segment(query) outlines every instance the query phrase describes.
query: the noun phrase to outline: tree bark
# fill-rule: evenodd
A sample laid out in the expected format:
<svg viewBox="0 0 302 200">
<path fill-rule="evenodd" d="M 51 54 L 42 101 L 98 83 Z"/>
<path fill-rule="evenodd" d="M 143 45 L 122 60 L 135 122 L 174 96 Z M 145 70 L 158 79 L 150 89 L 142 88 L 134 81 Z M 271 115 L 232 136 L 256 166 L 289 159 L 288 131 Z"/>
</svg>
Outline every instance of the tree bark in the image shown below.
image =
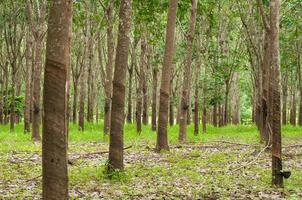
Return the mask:
<svg viewBox="0 0 302 200">
<path fill-rule="evenodd" d="M 270 113 L 270 118 L 269 122 L 271 123 L 272 135 L 272 184 L 278 187 L 283 187 L 282 164 L 281 153 L 282 149 L 281 140 L 281 100 L 280 96 L 281 92 L 280 83 L 280 70 L 279 39 L 279 31 L 280 9 L 280 0 L 270 0 L 270 22 L 271 44 L 271 55 L 272 75 L 270 81 L 270 96 L 272 104 L 269 109 Z"/>
<path fill-rule="evenodd" d="M 46 60 L 44 78 L 44 88 L 43 103 L 45 111 L 43 118 L 43 130 L 42 153 L 42 173 L 43 199 L 68 199 L 67 150 L 67 116 L 66 114 L 67 110 L 68 70 L 70 62 L 72 11 L 72 0 L 57 0 L 52 2 L 49 14 L 46 54 Z"/>
<path fill-rule="evenodd" d="M 292 88 L 292 101 L 291 101 L 292 103 L 290 113 L 290 123 L 292 126 L 296 126 L 296 114 L 297 112 L 296 107 L 297 109 L 296 102 L 296 89 L 295 84 Z"/>
<path fill-rule="evenodd" d="M 104 115 L 104 134 L 108 134 L 110 130 L 110 113 L 111 107 L 112 87 L 113 66 L 114 62 L 114 50 L 113 29 L 113 0 L 109 0 L 109 5 L 107 11 L 107 21 L 108 25 L 107 30 L 107 43 L 108 53 L 107 55 L 108 61 L 106 69 L 105 91 L 105 96 Z"/>
<path fill-rule="evenodd" d="M 41 107 L 40 103 L 41 99 L 41 79 L 42 57 L 41 58 L 42 52 L 42 38 L 37 38 L 35 42 L 36 47 L 35 48 L 35 60 L 33 76 L 33 112 L 32 117 L 33 115 L 32 122 L 32 139 L 35 141 L 39 141 L 41 140 L 40 133 L 41 113 Z"/>
<path fill-rule="evenodd" d="M 113 82 L 113 91 L 111 112 L 110 139 L 109 152 L 109 156 L 108 171 L 121 170 L 123 169 L 123 134 L 124 120 L 125 98 L 125 83 L 128 60 L 129 43 L 130 43 L 129 35 L 131 24 L 131 14 L 132 0 L 121 0 L 119 18 L 118 42 L 117 44 L 115 68 Z"/>
<path fill-rule="evenodd" d="M 195 32 L 196 13 L 197 11 L 197 0 L 192 0 L 191 14 L 190 16 L 189 29 L 187 35 L 187 48 L 186 63 L 185 67 L 183 85 L 181 97 L 180 123 L 179 134 L 179 142 L 185 142 L 187 133 L 188 115 L 188 110 L 190 107 L 190 101 L 189 103 L 190 98 L 189 98 L 191 78 L 192 71 L 191 70 L 192 59 L 193 49 L 193 44 Z"/>
<path fill-rule="evenodd" d="M 148 113 L 148 88 L 147 83 L 148 77 L 148 66 L 150 59 L 146 60 L 147 54 L 146 52 L 145 55 L 145 63 L 142 70 L 142 86 L 143 104 L 143 112 L 142 121 L 144 125 L 148 125 L 149 120 Z M 144 45 L 145 51 L 147 51 L 147 43 L 145 40 Z"/>
<path fill-rule="evenodd" d="M 170 0 L 169 3 L 168 17 L 166 33 L 165 49 L 161 80 L 160 97 L 159 105 L 158 122 L 158 128 L 156 145 L 156 149 L 159 153 L 162 150 L 169 150 L 167 134 L 168 119 L 169 101 L 169 95 L 170 85 L 172 66 L 172 62 L 174 54 L 175 33 L 176 19 L 178 0 Z"/>
<path fill-rule="evenodd" d="M 32 99 L 31 92 L 32 71 L 32 65 L 33 61 L 32 54 L 33 43 L 31 34 L 28 33 L 27 35 L 26 42 L 26 81 L 25 100 L 24 119 L 24 133 L 29 133 L 30 131 L 30 120 L 31 104 L 32 106 L 31 99 Z"/>
<path fill-rule="evenodd" d="M 287 123 L 287 106 L 288 90 L 288 70 L 287 68 L 284 76 L 284 80 L 282 86 L 282 105 L 283 103 L 282 108 L 282 125 L 286 125 Z"/>
<path fill-rule="evenodd" d="M 156 66 L 153 70 L 153 79 L 152 96 L 152 131 L 156 131 L 157 126 L 156 122 L 157 110 L 157 92 L 158 76 L 158 70 Z"/>
<path fill-rule="evenodd" d="M 233 82 L 232 105 L 233 105 L 232 112 L 232 124 L 236 125 L 240 124 L 240 105 L 239 86 L 238 88 L 239 80 L 239 74 L 236 72 L 235 71 L 233 78 Z"/>
</svg>

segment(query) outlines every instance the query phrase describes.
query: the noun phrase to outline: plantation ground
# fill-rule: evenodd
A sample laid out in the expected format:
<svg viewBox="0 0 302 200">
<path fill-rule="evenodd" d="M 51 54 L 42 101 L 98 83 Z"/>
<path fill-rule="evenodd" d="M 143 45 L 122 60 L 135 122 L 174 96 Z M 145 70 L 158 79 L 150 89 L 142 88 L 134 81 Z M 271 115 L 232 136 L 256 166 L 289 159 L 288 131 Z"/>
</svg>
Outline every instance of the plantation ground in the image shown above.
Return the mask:
<svg viewBox="0 0 302 200">
<path fill-rule="evenodd" d="M 109 180 L 103 172 L 107 161 L 108 153 L 108 137 L 103 137 L 102 131 L 102 125 L 88 125 L 84 133 L 77 131 L 77 126 L 71 126 L 69 134 L 69 159 L 72 163 L 69 167 L 69 182 L 71 199 L 302 199 L 302 147 L 295 144 L 302 144 L 302 128 L 283 127 L 283 158 L 285 170 L 292 170 L 292 176 L 285 183 L 285 189 L 271 188 L 271 160 L 269 151 L 263 151 L 264 146 L 259 145 L 259 140 L 256 128 L 252 126 L 231 126 L 220 128 L 208 127 L 208 134 L 193 136 L 193 127 L 189 127 L 188 143 L 181 145 L 177 144 L 178 127 L 173 127 L 169 129 L 170 152 L 163 152 L 159 155 L 153 151 L 156 133 L 150 131 L 150 127 L 144 127 L 140 136 L 136 134 L 134 125 L 126 125 L 125 130 L 125 172 L 112 174 L 113 178 Z M 0 199 L 41 199 L 41 144 L 31 142 L 30 135 L 24 135 L 21 124 L 16 129 L 16 133 L 9 133 L 9 127 L 0 127 Z"/>
</svg>

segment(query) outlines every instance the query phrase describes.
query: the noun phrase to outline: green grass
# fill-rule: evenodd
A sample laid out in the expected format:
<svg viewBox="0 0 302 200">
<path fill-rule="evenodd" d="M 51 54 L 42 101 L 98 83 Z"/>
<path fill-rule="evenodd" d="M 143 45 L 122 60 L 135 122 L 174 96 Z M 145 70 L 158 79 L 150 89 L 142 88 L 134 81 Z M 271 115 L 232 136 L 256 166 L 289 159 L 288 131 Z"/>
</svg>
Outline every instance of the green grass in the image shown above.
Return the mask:
<svg viewBox="0 0 302 200">
<path fill-rule="evenodd" d="M 287 157 L 283 158 L 285 169 L 292 170 L 292 177 L 285 181 L 285 189 L 281 190 L 271 187 L 271 168 L 266 164 L 270 162 L 270 152 L 264 152 L 256 163 L 233 173 L 231 171 L 254 159 L 253 152 L 261 148 L 221 144 L 214 141 L 223 140 L 251 144 L 259 144 L 259 134 L 255 126 L 249 125 L 229 126 L 218 128 L 208 125 L 206 134 L 199 133 L 196 137 L 193 133 L 193 125 L 188 126 L 187 143 L 181 148 L 171 148 L 171 152 L 157 154 L 150 149 L 155 148 L 156 132 L 151 131 L 151 126 L 143 126 L 142 133 L 137 135 L 135 124 L 126 124 L 124 130 L 124 136 L 125 146 L 132 145 L 132 148 L 125 151 L 125 171 L 108 175 L 104 173 L 108 154 L 96 155 L 89 158 L 76 159 L 73 166 L 69 166 L 69 182 L 72 198 L 77 196 L 75 191 L 80 190 L 87 195 L 88 200 L 96 197 L 91 194 L 101 195 L 104 199 L 131 199 L 154 195 L 160 199 L 171 196 L 175 199 L 220 198 L 240 198 L 244 195 L 249 195 L 252 199 L 259 198 L 258 193 L 261 192 L 270 195 L 277 193 L 289 199 L 302 199 L 302 171 L 298 156 L 291 158 Z M 41 180 L 35 180 L 35 185 L 32 190 L 25 189 L 32 183 L 25 181 L 41 174 L 41 143 L 33 143 L 30 134 L 23 134 L 23 124 L 18 124 L 13 134 L 9 130 L 9 126 L 0 126 L 0 198 L 9 199 L 28 198 L 41 193 Z M 103 136 L 103 124 L 91 124 L 87 123 L 83 132 L 78 130 L 78 126 L 70 123 L 69 134 L 69 158 L 90 152 L 107 151 L 108 147 L 109 136 Z M 284 145 L 302 143 L 302 127 L 283 126 L 282 131 Z M 173 147 L 178 147 L 178 126 L 173 126 L 168 129 L 169 144 Z M 213 145 L 213 148 L 206 149 L 197 148 L 203 145 Z M 293 152 L 285 152 L 299 155 L 301 149 L 297 149 Z M 7 191 L 7 196 L 2 196 L 1 191 Z"/>
</svg>

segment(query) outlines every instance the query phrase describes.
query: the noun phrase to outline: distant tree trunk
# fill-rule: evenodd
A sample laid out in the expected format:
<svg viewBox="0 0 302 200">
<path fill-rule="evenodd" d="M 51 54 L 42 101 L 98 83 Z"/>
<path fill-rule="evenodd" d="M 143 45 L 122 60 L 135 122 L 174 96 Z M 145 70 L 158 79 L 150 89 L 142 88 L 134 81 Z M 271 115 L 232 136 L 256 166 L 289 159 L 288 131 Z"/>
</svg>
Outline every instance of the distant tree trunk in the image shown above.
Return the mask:
<svg viewBox="0 0 302 200">
<path fill-rule="evenodd" d="M 285 125 L 287 124 L 287 105 L 288 89 L 288 68 L 286 68 L 286 71 L 284 76 L 284 80 L 282 86 L 282 105 L 283 103 L 282 108 L 282 124 Z"/>
<path fill-rule="evenodd" d="M 265 33 L 264 44 L 264 56 L 263 61 L 261 66 L 262 70 L 262 93 L 261 110 L 260 121 L 261 119 L 260 126 L 260 133 L 261 139 L 262 141 L 267 143 L 268 141 L 268 137 L 269 133 L 268 132 L 267 121 L 267 117 L 269 108 L 268 101 L 268 90 L 269 85 L 268 80 L 269 74 L 268 70 L 270 69 L 270 46 L 271 46 L 270 42 L 270 38 L 269 33 Z"/>
<path fill-rule="evenodd" d="M 40 5 L 40 8 L 37 8 L 37 18 L 36 16 L 37 21 L 35 21 L 33 7 L 32 2 L 29 0 L 27 2 L 28 13 L 29 17 L 29 21 L 34 37 L 35 53 L 33 71 L 33 79 L 32 90 L 33 92 L 32 97 L 33 97 L 32 101 L 33 105 L 32 116 L 32 138 L 35 142 L 41 140 L 40 134 L 41 112 L 41 91 L 42 59 L 42 55 L 44 32 L 44 24 L 46 12 L 46 6 L 47 2 L 43 0 Z"/>
<path fill-rule="evenodd" d="M 229 103 L 228 105 L 229 99 L 230 84 L 229 81 L 227 81 L 225 91 L 225 97 L 224 108 L 223 121 L 223 125 L 225 126 L 227 125 L 229 120 L 228 119 L 228 111 L 229 113 L 228 109 Z"/>
<path fill-rule="evenodd" d="M 81 72 L 80 81 L 80 94 L 79 111 L 79 130 L 84 131 L 85 111 L 85 104 L 86 86 L 85 82 L 86 80 L 86 74 L 85 63 L 81 63 L 84 64 L 82 74 Z M 84 56 L 85 58 L 85 55 Z"/>
<path fill-rule="evenodd" d="M 171 98 L 169 102 L 169 125 L 172 126 L 174 125 L 174 105 L 173 98 Z"/>
<path fill-rule="evenodd" d="M 150 60 L 146 61 L 146 52 L 144 61 L 145 60 L 142 71 L 141 70 L 142 82 L 142 86 L 143 104 L 143 110 L 142 121 L 144 125 L 147 125 L 149 120 L 148 119 L 148 91 L 147 84 L 148 76 L 147 78 L 148 72 L 147 74 L 148 66 L 147 62 Z M 144 51 L 147 51 L 147 44 L 145 40 L 144 43 Z"/>
<path fill-rule="evenodd" d="M 70 63 L 70 55 L 72 12 L 72 2 L 69 0 L 57 0 L 52 2 L 49 14 L 46 54 L 45 76 L 43 101 L 45 112 L 43 119 L 43 130 L 42 153 L 42 173 L 43 177 L 42 181 L 43 189 L 43 199 L 68 199 L 68 192 L 67 147 L 67 118 L 66 114 L 67 110 L 67 90 L 68 70 Z"/>
<path fill-rule="evenodd" d="M 142 129 L 141 127 L 142 121 L 142 88 L 141 90 L 142 85 L 142 81 L 140 75 L 138 75 L 138 79 L 137 77 L 139 83 L 138 84 L 136 94 L 136 131 L 139 133 L 141 133 Z"/>
<path fill-rule="evenodd" d="M 195 79 L 195 86 L 194 103 L 194 134 L 197 135 L 198 135 L 199 131 L 199 98 L 199 91 L 200 83 L 199 79 L 201 66 L 201 61 L 199 56 L 196 62 Z"/>
<path fill-rule="evenodd" d="M 91 24 L 91 19 L 89 19 L 89 23 L 88 25 L 89 27 L 88 32 L 89 36 L 88 43 L 88 57 L 87 55 L 88 63 L 88 67 L 87 86 L 87 121 L 89 122 L 93 122 L 93 109 L 94 105 L 93 98 L 93 87 L 94 83 L 93 78 L 93 72 L 91 71 L 95 70 L 93 68 L 93 47 L 94 49 L 93 42 L 93 36 Z"/>
<path fill-rule="evenodd" d="M 136 66 L 136 49 L 138 41 L 136 38 L 133 43 L 134 43 L 133 45 L 131 59 L 131 63 L 129 67 L 128 66 L 129 80 L 129 84 L 128 89 L 129 87 L 128 98 L 128 102 L 127 104 L 128 108 L 127 117 L 127 121 L 128 123 L 132 123 L 133 112 L 132 103 L 132 98 L 133 82 L 133 78 L 134 70 Z"/>
<path fill-rule="evenodd" d="M 239 82 L 239 74 L 236 72 L 235 71 L 233 78 L 233 84 L 232 103 L 233 107 L 232 112 L 232 124 L 237 125 L 240 123 L 240 95 L 239 93 L 240 91 L 238 87 Z"/>
<path fill-rule="evenodd" d="M 167 134 L 168 119 L 169 101 L 170 82 L 171 78 L 172 64 L 173 57 L 174 55 L 175 37 L 176 16 L 177 10 L 178 0 L 170 0 L 169 3 L 168 17 L 166 33 L 165 49 L 161 80 L 160 97 L 159 105 L 158 122 L 158 129 L 157 136 L 156 149 L 159 153 L 162 150 L 169 150 Z"/>
<path fill-rule="evenodd" d="M 300 99 L 299 109 L 298 124 L 300 126 L 302 126 L 302 82 L 301 67 L 301 54 L 298 54 L 297 59 L 297 70 L 299 83 Z M 301 52 L 299 50 L 299 46 L 297 44 L 297 52 Z"/>
<path fill-rule="evenodd" d="M 109 156 L 108 171 L 121 170 L 123 169 L 123 134 L 124 120 L 125 98 L 125 83 L 127 67 L 128 59 L 129 44 L 130 42 L 129 35 L 131 24 L 131 12 L 132 0 L 121 0 L 119 16 L 119 20 L 118 41 L 116 51 L 116 58 L 114 75 L 113 84 L 113 91 L 111 113 L 110 139 L 109 152 Z"/>
<path fill-rule="evenodd" d="M 107 44 L 108 52 L 107 56 L 108 62 L 106 68 L 105 92 L 105 96 L 104 115 L 104 134 L 108 134 L 108 133 L 110 129 L 110 113 L 111 107 L 112 87 L 113 70 L 114 58 L 114 49 L 113 28 L 113 0 L 109 0 L 109 5 L 107 11 L 107 21 L 108 25 L 107 30 Z"/>
<path fill-rule="evenodd" d="M 127 112 L 127 123 L 132 123 L 132 88 L 133 82 L 132 84 L 133 80 L 133 69 L 134 67 L 132 62 L 131 66 L 132 65 L 129 69 L 129 84 L 128 88 L 129 87 L 128 96 L 128 100 L 127 107 L 128 105 Z"/>
<path fill-rule="evenodd" d="M 6 67 L 5 80 L 5 90 L 4 95 L 5 93 L 4 104 L 4 124 L 7 124 L 9 121 L 9 116 L 8 101 L 8 81 L 9 83 L 8 76 L 8 70 Z M 6 65 L 8 65 L 7 63 Z"/>
<path fill-rule="evenodd" d="M 40 103 L 41 99 L 41 78 L 42 58 L 42 38 L 38 38 L 40 39 L 36 39 L 35 46 L 36 44 L 35 53 L 35 61 L 33 77 L 33 110 L 32 129 L 32 139 L 36 141 L 40 141 L 41 140 L 40 133 L 41 113 L 41 107 Z"/>
<path fill-rule="evenodd" d="M 206 99 L 207 91 L 207 87 L 206 78 L 203 85 L 203 91 L 202 106 L 202 132 L 205 133 L 207 132 L 207 126 L 206 128 L 207 120 L 207 108 Z"/>
<path fill-rule="evenodd" d="M 153 82 L 152 99 L 152 131 L 156 131 L 157 126 L 156 122 L 157 108 L 157 92 L 158 76 L 158 69 L 155 67 L 153 70 Z"/>
<path fill-rule="evenodd" d="M 172 126 L 174 125 L 174 99 L 175 95 L 173 89 L 173 78 L 171 78 L 170 83 L 170 91 L 169 106 L 169 125 Z"/>
<path fill-rule="evenodd" d="M 292 91 L 292 101 L 291 101 L 292 103 L 290 113 L 290 124 L 294 126 L 296 126 L 296 112 L 297 114 L 296 106 L 297 108 L 296 103 L 296 88 L 297 87 L 293 86 Z"/>
<path fill-rule="evenodd" d="M 213 107 L 213 125 L 216 127 L 218 127 L 218 117 L 217 114 L 218 116 L 217 109 L 217 103 L 215 103 Z"/>
<path fill-rule="evenodd" d="M 78 79 L 74 80 L 73 83 L 74 92 L 73 99 L 73 115 L 72 113 L 73 117 L 73 123 L 75 124 L 77 120 L 77 109 L 78 93 Z"/>
<path fill-rule="evenodd" d="M 192 75 L 191 69 L 192 59 L 193 49 L 193 45 L 195 29 L 196 16 L 197 8 L 197 0 L 192 0 L 191 17 L 190 15 L 189 29 L 187 35 L 187 51 L 185 68 L 184 75 L 182 92 L 181 97 L 181 106 L 180 121 L 179 138 L 179 142 L 185 142 L 186 138 L 187 130 L 188 110 L 190 107 L 189 97 L 191 81 L 191 73 Z"/>
<path fill-rule="evenodd" d="M 271 105 L 269 111 L 269 122 L 271 123 L 272 135 L 272 184 L 278 187 L 283 187 L 282 163 L 282 159 L 281 128 L 281 100 L 280 96 L 281 92 L 280 83 L 280 71 L 279 40 L 279 31 L 280 9 L 280 0 L 270 0 L 270 23 L 271 45 L 271 60 L 272 70 L 270 82 L 270 91 Z"/>
<path fill-rule="evenodd" d="M 146 42 L 143 36 L 142 35 L 141 42 L 141 51 L 140 58 L 139 71 L 138 69 L 135 71 L 139 72 L 137 73 L 138 81 L 137 95 L 136 114 L 136 125 L 137 131 L 139 134 L 142 130 L 141 125 L 142 127 L 143 109 L 143 105 L 144 87 L 144 74 L 146 62 L 145 63 L 146 49 Z"/>
<path fill-rule="evenodd" d="M 29 133 L 30 131 L 30 120 L 31 104 L 32 106 L 31 99 L 32 99 L 31 92 L 32 71 L 32 65 L 33 61 L 32 54 L 33 43 L 31 34 L 28 33 L 27 35 L 26 42 L 26 81 L 25 100 L 24 119 L 24 131 L 25 133 Z"/>
</svg>

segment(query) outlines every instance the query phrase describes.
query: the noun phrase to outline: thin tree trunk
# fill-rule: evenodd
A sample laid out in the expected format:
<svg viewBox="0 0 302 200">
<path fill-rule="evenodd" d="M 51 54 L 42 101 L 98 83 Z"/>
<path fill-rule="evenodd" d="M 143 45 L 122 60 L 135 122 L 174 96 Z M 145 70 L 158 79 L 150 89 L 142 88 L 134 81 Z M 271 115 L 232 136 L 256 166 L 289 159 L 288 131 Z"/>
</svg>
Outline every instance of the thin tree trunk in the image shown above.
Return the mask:
<svg viewBox="0 0 302 200">
<path fill-rule="evenodd" d="M 226 85 L 225 95 L 224 110 L 223 120 L 223 124 L 225 127 L 228 123 L 228 111 L 229 113 L 228 109 L 229 103 L 228 105 L 229 98 L 229 94 L 230 86 L 228 82 Z"/>
<path fill-rule="evenodd" d="M 77 108 L 78 92 L 78 79 L 76 79 L 73 83 L 74 88 L 73 103 L 73 115 L 72 113 L 73 117 L 73 123 L 75 124 L 77 121 Z"/>
<path fill-rule="evenodd" d="M 132 66 L 129 71 L 129 87 L 128 96 L 128 100 L 127 107 L 128 105 L 127 112 L 127 123 L 132 123 L 132 90 L 133 74 L 133 66 Z"/>
<path fill-rule="evenodd" d="M 232 112 L 232 124 L 237 125 L 240 123 L 240 99 L 239 88 L 238 84 L 239 84 L 238 80 L 239 78 L 239 74 L 236 72 L 235 71 L 233 78 L 233 84 L 232 103 L 233 107 Z"/>
<path fill-rule="evenodd" d="M 79 130 L 84 131 L 85 121 L 85 104 L 86 86 L 85 82 L 86 78 L 86 73 L 85 64 L 84 64 L 80 78 L 80 94 L 79 111 Z"/>
<path fill-rule="evenodd" d="M 158 76 L 158 70 L 159 69 L 155 68 L 153 70 L 153 80 L 152 97 L 152 131 L 156 131 L 157 126 L 156 122 L 157 110 L 157 92 Z"/>
<path fill-rule="evenodd" d="M 282 124 L 285 125 L 287 124 L 287 105 L 288 89 L 288 69 L 286 69 L 283 85 L 282 83 L 282 92 L 283 96 L 282 101 Z"/>
<path fill-rule="evenodd" d="M 24 119 L 24 133 L 29 133 L 30 131 L 30 120 L 31 104 L 32 106 L 31 101 L 32 97 L 31 96 L 31 90 L 32 72 L 32 62 L 33 64 L 32 52 L 33 44 L 32 37 L 28 32 L 26 40 L 26 81 L 25 100 Z"/>
<path fill-rule="evenodd" d="M 89 122 L 93 122 L 93 84 L 94 84 L 93 77 L 93 72 L 92 74 L 93 68 L 93 35 L 91 29 L 91 20 L 89 20 L 89 27 L 88 32 L 89 36 L 88 43 L 88 57 L 87 55 L 88 63 L 88 67 L 87 86 L 87 121 Z"/>
<path fill-rule="evenodd" d="M 297 108 L 296 103 L 296 88 L 297 87 L 293 86 L 292 93 L 292 103 L 290 113 L 290 124 L 294 126 L 296 126 L 296 112 L 297 114 L 296 106 Z"/>
<path fill-rule="evenodd" d="M 192 60 L 193 48 L 193 44 L 194 38 L 196 17 L 197 7 L 197 0 L 192 0 L 191 17 L 190 15 L 189 29 L 187 37 L 187 47 L 186 64 L 185 68 L 182 92 L 181 99 L 180 127 L 179 132 L 179 142 L 185 142 L 186 139 L 188 119 L 188 110 L 190 107 L 189 97 L 190 91 L 191 75 L 192 73 L 191 68 Z"/>
<path fill-rule="evenodd" d="M 218 116 L 217 109 L 217 103 L 215 103 L 213 107 L 213 125 L 216 127 L 218 127 L 218 119 L 217 116 L 218 118 L 217 114 Z"/>
<path fill-rule="evenodd" d="M 270 98 L 272 103 L 269 110 L 270 112 L 270 120 L 272 132 L 272 184 L 278 187 L 283 187 L 282 163 L 282 157 L 281 150 L 282 152 L 281 133 L 281 101 L 280 74 L 279 37 L 279 30 L 280 8 L 280 0 L 270 0 L 270 22 L 271 44 L 271 60 L 272 70 L 270 82 L 270 94 L 271 94 Z"/>
<path fill-rule="evenodd" d="M 43 193 L 43 199 L 68 199 L 68 192 L 67 147 L 67 118 L 66 114 L 67 110 L 67 96 L 68 84 L 66 84 L 68 80 L 68 71 L 70 63 L 71 35 L 72 2 L 69 0 L 58 0 L 52 2 L 49 14 L 46 54 L 45 76 L 43 101 L 45 112 L 43 119 L 43 130 L 42 153 L 42 173 L 43 177 L 42 181 Z"/>
<path fill-rule="evenodd" d="M 147 64 L 148 66 L 149 59 L 147 62 L 146 59 L 147 56 L 145 54 L 145 62 L 142 71 L 142 86 L 143 104 L 143 116 L 142 121 L 144 125 L 148 125 L 148 92 L 147 84 L 148 76 L 147 78 L 148 72 L 147 74 L 148 68 Z M 144 43 L 144 51 L 147 51 L 147 44 L 145 40 Z"/>
<path fill-rule="evenodd" d="M 105 93 L 105 97 L 104 116 L 104 134 L 108 134 L 108 133 L 110 129 L 110 115 L 111 105 L 112 89 L 112 85 L 114 57 L 114 50 L 113 29 L 113 0 L 109 0 L 109 5 L 107 11 L 107 20 L 108 24 L 107 31 L 107 43 L 108 53 L 107 55 L 108 61 L 106 69 Z"/>
<path fill-rule="evenodd" d="M 32 139 L 35 141 L 39 141 L 41 140 L 40 133 L 41 113 L 41 86 L 41 78 L 42 58 L 42 38 L 38 38 L 35 42 L 36 47 L 35 48 L 35 60 L 33 76 L 33 100 L 32 98 L 33 105 L 33 109 L 32 128 Z"/>
<path fill-rule="evenodd" d="M 132 0 L 121 0 L 119 16 L 120 23 L 119 21 L 118 41 L 116 51 L 116 58 L 114 75 L 113 84 L 113 91 L 111 113 L 110 139 L 109 152 L 109 156 L 108 171 L 121 170 L 123 169 L 123 133 L 124 121 L 125 99 L 125 83 L 127 67 L 128 59 L 129 44 L 130 42 L 129 35 L 131 24 L 131 14 Z"/>
<path fill-rule="evenodd" d="M 299 69 L 297 69 L 299 84 L 300 98 L 299 109 L 298 124 L 300 126 L 302 126 L 302 82 L 301 67 L 301 54 L 298 54 L 297 59 L 297 68 Z M 299 50 L 299 46 L 297 44 L 297 52 L 301 52 Z"/>
<path fill-rule="evenodd" d="M 4 124 L 8 124 L 9 120 L 9 115 L 8 100 L 8 81 L 9 83 L 8 76 L 8 71 L 6 71 L 5 76 L 5 91 L 4 106 Z"/>
<path fill-rule="evenodd" d="M 12 72 L 11 79 L 12 77 L 11 90 L 11 105 L 10 110 L 11 108 L 10 113 L 10 131 L 12 132 L 14 131 L 15 117 L 15 91 L 16 75 L 16 62 L 15 60 L 12 64 Z"/>
<path fill-rule="evenodd" d="M 157 136 L 156 149 L 159 153 L 162 150 L 169 150 L 167 134 L 168 118 L 169 102 L 169 98 L 170 84 L 172 67 L 172 62 L 174 54 L 175 38 L 175 33 L 176 19 L 178 0 L 170 0 L 169 3 L 168 17 L 166 33 L 165 49 L 161 80 L 160 97 L 159 105 L 158 122 L 158 129 Z"/>
</svg>

